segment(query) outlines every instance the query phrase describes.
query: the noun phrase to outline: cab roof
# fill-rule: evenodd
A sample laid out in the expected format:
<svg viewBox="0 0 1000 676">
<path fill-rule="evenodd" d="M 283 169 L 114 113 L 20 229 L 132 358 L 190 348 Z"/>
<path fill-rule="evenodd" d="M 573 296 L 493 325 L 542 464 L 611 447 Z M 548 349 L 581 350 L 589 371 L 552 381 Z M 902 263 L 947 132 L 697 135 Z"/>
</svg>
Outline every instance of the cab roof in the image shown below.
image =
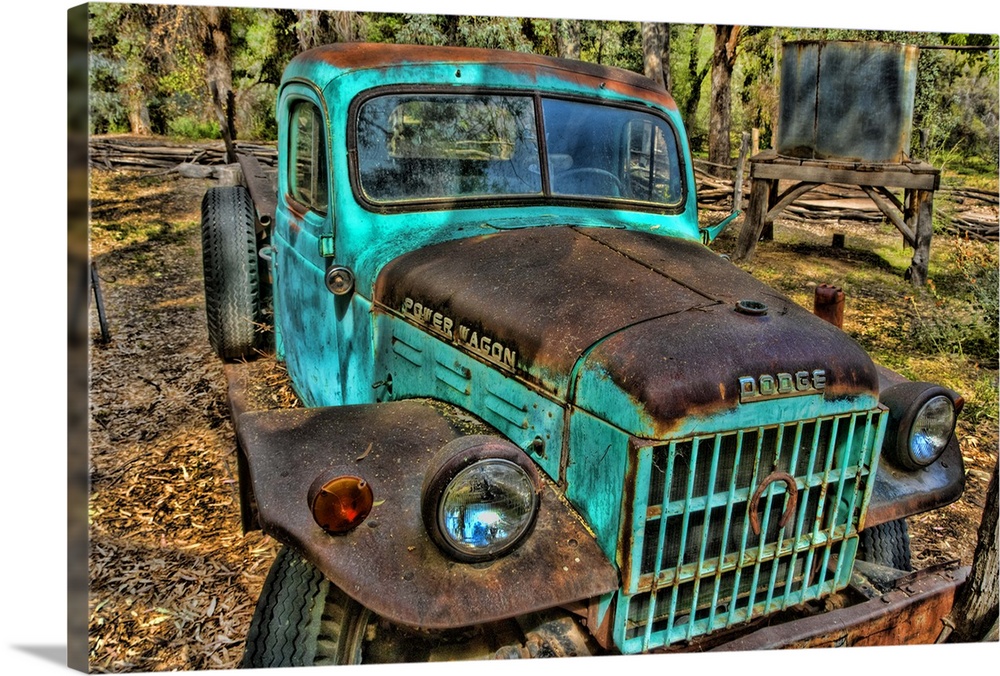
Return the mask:
<svg viewBox="0 0 1000 676">
<path fill-rule="evenodd" d="M 307 74 L 321 89 L 333 79 L 352 72 L 396 68 L 403 66 L 463 65 L 494 68 L 522 76 L 544 73 L 551 77 L 573 82 L 580 86 L 607 89 L 632 97 L 646 99 L 672 109 L 677 108 L 667 91 L 651 79 L 624 69 L 574 60 L 557 58 L 529 53 L 466 47 L 421 46 L 383 43 L 337 43 L 311 49 L 296 56 L 289 65 L 289 70 Z"/>
</svg>

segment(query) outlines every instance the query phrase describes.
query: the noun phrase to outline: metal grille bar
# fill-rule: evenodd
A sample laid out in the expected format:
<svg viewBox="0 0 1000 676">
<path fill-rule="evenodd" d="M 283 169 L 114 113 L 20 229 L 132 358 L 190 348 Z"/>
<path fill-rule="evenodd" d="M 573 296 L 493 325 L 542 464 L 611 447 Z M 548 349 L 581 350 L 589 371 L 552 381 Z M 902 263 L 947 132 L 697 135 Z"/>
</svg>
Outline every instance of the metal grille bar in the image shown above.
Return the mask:
<svg viewBox="0 0 1000 676">
<path fill-rule="evenodd" d="M 633 458 L 636 481 L 631 525 L 626 529 L 624 587 L 616 609 L 616 641 L 623 652 L 637 652 L 685 640 L 829 594 L 848 584 L 856 550 L 857 526 L 871 494 L 871 478 L 887 419 L 882 408 L 872 410 L 670 441 L 661 445 L 640 448 Z"/>
</svg>

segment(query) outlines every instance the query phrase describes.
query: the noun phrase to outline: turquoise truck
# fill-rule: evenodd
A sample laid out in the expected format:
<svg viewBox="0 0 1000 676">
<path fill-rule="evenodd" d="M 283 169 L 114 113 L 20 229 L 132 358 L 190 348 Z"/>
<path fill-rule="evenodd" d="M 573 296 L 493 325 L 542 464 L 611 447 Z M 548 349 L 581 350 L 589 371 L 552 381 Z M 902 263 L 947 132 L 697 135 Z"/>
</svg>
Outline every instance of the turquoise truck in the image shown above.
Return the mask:
<svg viewBox="0 0 1000 676">
<path fill-rule="evenodd" d="M 677 107 L 663 87 L 625 70 L 523 53 L 398 45 L 339 44 L 306 51 L 288 64 L 277 98 L 278 160 L 274 181 L 251 156 L 241 156 L 242 184 L 209 189 L 201 207 L 209 339 L 230 374 L 244 529 L 260 528 L 284 544 L 264 586 L 247 638 L 244 667 L 580 655 L 921 641 L 947 607 L 962 570 L 911 571 L 906 517 L 947 505 L 963 491 L 963 465 L 954 431 L 962 397 L 940 385 L 909 381 L 875 364 L 852 338 L 742 271 L 707 247 L 728 222 L 700 228 L 690 151 Z M 270 349 L 284 366 L 302 407 L 259 411 L 243 393 L 257 355 Z"/>
</svg>

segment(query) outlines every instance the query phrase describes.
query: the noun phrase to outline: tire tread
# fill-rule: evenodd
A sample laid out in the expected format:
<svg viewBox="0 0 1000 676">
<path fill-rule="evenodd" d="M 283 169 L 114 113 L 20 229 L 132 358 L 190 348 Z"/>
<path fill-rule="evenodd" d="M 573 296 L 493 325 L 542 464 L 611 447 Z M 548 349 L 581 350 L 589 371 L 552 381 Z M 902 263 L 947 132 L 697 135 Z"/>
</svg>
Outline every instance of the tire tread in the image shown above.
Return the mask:
<svg viewBox="0 0 1000 676">
<path fill-rule="evenodd" d="M 866 561 L 904 571 L 912 571 L 910 542 L 907 523 L 904 518 L 893 521 L 883 523 L 860 532 L 859 543 L 859 557 Z"/>
<path fill-rule="evenodd" d="M 293 549 L 285 547 L 280 550 L 264 583 L 248 632 L 242 668 L 264 668 L 353 663 L 360 660 L 360 654 L 347 654 L 352 633 L 367 623 L 368 613 L 333 584 L 316 568 Z"/>
<path fill-rule="evenodd" d="M 226 361 L 250 357 L 256 344 L 257 323 L 260 315 L 260 275 L 258 267 L 254 208 L 248 192 L 243 186 L 228 186 L 208 189 L 202 201 L 202 247 L 207 323 L 210 343 L 218 355 Z"/>
</svg>

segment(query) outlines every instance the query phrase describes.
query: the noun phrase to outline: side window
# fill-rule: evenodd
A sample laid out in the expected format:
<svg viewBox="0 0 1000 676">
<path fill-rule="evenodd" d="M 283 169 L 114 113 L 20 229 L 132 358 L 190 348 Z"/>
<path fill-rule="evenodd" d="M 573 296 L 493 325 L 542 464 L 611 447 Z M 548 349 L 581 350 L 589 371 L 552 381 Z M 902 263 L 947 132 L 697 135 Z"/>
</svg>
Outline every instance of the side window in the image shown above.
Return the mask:
<svg viewBox="0 0 1000 676">
<path fill-rule="evenodd" d="M 311 210 L 325 215 L 328 208 L 328 193 L 326 159 L 326 147 L 322 114 L 318 107 L 308 101 L 297 101 L 292 106 L 290 113 L 288 181 L 291 197 Z"/>
<path fill-rule="evenodd" d="M 634 120 L 629 123 L 629 171 L 632 195 L 639 199 L 670 204 L 677 203 L 681 199 L 678 160 L 672 136 L 662 123 L 645 120 Z"/>
</svg>

